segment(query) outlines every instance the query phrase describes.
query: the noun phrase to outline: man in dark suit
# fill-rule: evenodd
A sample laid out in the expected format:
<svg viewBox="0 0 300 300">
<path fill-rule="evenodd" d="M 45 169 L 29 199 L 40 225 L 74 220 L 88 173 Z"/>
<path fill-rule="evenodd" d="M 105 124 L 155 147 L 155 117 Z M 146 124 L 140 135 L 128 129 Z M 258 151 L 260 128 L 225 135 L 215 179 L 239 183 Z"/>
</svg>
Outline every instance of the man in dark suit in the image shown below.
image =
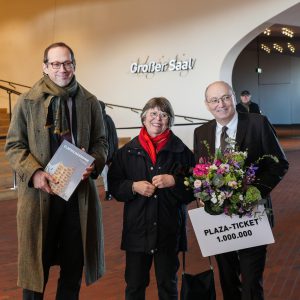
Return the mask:
<svg viewBox="0 0 300 300">
<path fill-rule="evenodd" d="M 251 97 L 252 97 L 250 92 L 246 90 L 245 90 L 241 92 L 240 98 L 241 102 L 236 105 L 236 109 L 238 112 L 251 113 L 256 113 L 261 114 L 261 111 L 258 105 L 258 104 L 255 103 L 251 101 Z"/>
<path fill-rule="evenodd" d="M 221 81 L 217 81 L 209 85 L 205 92 L 205 101 L 207 108 L 216 119 L 210 121 L 195 129 L 194 136 L 194 150 L 196 162 L 198 162 L 200 157 L 208 157 L 208 151 L 203 143 L 206 140 L 212 153 L 220 146 L 220 142 L 222 127 L 227 126 L 227 136 L 235 140 L 237 149 L 241 151 L 248 151 L 248 155 L 246 164 L 254 163 L 259 158 L 266 154 L 274 155 L 278 158 L 279 162 L 269 159 L 265 159 L 257 171 L 255 185 L 260 191 L 264 199 L 267 199 L 267 207 L 271 208 L 270 192 L 279 182 L 288 169 L 288 163 L 276 137 L 275 131 L 265 116 L 257 114 L 238 113 L 236 110 L 236 102 L 232 87 L 225 82 Z M 265 265 L 267 245 L 264 245 L 217 255 L 215 256 L 219 267 L 220 279 L 224 300 L 259 300 L 264 299 L 263 292 L 263 273 Z M 270 214 L 270 222 L 273 226 L 273 216 Z"/>
</svg>

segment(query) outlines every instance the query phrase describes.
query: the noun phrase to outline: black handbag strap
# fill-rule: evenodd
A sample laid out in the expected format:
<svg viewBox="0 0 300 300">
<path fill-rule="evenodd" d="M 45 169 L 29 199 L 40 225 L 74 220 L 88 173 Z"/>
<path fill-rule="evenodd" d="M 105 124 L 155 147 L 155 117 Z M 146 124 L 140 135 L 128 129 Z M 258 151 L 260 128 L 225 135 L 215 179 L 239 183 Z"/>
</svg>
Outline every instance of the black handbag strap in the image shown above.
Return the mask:
<svg viewBox="0 0 300 300">
<path fill-rule="evenodd" d="M 186 268 L 185 259 L 185 253 L 187 252 L 183 251 L 182 254 L 182 265 L 183 273 L 185 273 L 185 266 Z M 211 261 L 211 257 L 209 255 L 208 258 L 211 271 L 212 269 L 213 271 L 213 266 Z"/>
</svg>

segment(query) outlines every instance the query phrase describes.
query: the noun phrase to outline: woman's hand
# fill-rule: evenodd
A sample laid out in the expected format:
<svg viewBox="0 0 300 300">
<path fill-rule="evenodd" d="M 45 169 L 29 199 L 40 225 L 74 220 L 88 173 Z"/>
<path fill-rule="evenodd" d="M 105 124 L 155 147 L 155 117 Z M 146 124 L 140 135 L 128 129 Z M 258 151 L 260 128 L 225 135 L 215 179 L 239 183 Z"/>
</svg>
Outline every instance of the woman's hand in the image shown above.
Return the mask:
<svg viewBox="0 0 300 300">
<path fill-rule="evenodd" d="M 160 188 L 164 188 L 171 187 L 175 185 L 175 180 L 173 176 L 168 174 L 163 174 L 161 175 L 157 175 L 152 178 L 152 183 L 155 187 Z"/>
<path fill-rule="evenodd" d="M 139 194 L 147 197 L 151 197 L 155 191 L 156 187 L 147 181 L 137 181 L 139 182 L 134 182 L 132 186 L 132 191 Z"/>
</svg>

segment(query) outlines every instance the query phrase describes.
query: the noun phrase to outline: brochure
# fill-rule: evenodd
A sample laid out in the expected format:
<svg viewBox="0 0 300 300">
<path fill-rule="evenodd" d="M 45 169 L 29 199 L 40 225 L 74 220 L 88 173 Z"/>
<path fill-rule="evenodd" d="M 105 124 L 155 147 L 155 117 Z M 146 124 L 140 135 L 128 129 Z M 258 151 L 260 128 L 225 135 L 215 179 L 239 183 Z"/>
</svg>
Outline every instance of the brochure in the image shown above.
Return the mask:
<svg viewBox="0 0 300 300">
<path fill-rule="evenodd" d="M 56 178 L 58 182 L 57 184 L 50 182 L 50 186 L 53 192 L 58 195 L 65 200 L 68 201 L 69 199 L 80 182 L 85 169 L 93 163 L 94 158 L 71 143 L 65 140 L 64 140 L 60 146 L 57 150 L 52 158 L 46 166 L 45 171 Z"/>
</svg>

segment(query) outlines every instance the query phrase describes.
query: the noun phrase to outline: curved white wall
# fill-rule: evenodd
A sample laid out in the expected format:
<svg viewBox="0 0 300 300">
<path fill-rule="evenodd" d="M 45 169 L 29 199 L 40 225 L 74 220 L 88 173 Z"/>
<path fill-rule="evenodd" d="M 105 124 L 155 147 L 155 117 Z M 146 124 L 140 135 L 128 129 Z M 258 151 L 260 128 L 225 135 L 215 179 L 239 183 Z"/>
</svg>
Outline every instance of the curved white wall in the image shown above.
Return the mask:
<svg viewBox="0 0 300 300">
<path fill-rule="evenodd" d="M 248 41 L 243 42 L 244 37 L 266 21 L 298 2 L 290 0 L 254 0 L 250 1 L 230 0 L 225 2 L 221 0 L 204 3 L 197 0 L 155 0 L 149 1 L 133 0 L 95 1 L 63 0 L 31 1 L 25 2 L 18 0 L 2 5 L 0 16 L 0 78 L 31 85 L 41 76 L 42 53 L 45 47 L 56 41 L 64 41 L 74 49 L 77 60 L 77 77 L 80 82 L 105 102 L 141 108 L 150 97 L 162 95 L 170 99 L 177 114 L 205 118 L 212 118 L 207 112 L 203 103 L 203 93 L 207 84 L 220 78 L 231 81 L 232 66 L 239 52 Z M 148 59 L 158 61 L 168 60 L 177 56 L 181 58 L 196 58 L 195 69 L 180 76 L 179 72 L 169 72 L 156 74 L 147 78 L 143 75 L 134 75 L 130 73 L 130 65 L 138 59 L 142 61 Z M 135 126 L 140 124 L 137 115 L 116 109 L 112 110 L 106 109 L 116 121 L 117 126 Z M 192 126 L 174 127 L 175 132 L 190 146 L 192 145 Z M 138 131 L 121 131 L 119 136 L 134 136 Z M 178 118 L 177 122 L 181 123 L 184 121 Z M 0 93 L 1 102 L 4 96 Z"/>
</svg>

